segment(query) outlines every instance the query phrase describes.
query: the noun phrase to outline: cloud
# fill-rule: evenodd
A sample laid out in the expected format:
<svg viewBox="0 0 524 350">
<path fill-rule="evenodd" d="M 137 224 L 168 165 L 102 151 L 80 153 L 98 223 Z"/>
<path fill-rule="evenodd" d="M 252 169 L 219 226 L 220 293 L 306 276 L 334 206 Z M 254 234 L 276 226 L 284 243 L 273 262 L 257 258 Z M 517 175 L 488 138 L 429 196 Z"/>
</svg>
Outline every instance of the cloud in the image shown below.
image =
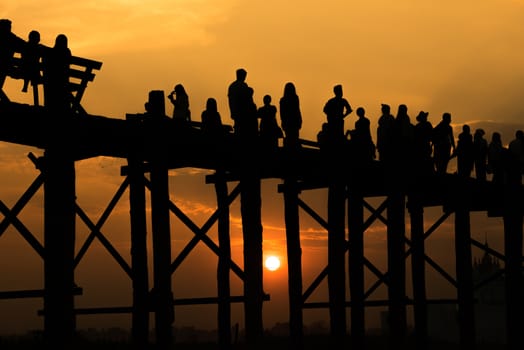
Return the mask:
<svg viewBox="0 0 524 350">
<path fill-rule="evenodd" d="M 210 24 L 225 21 L 229 10 L 237 1 L 233 0 L 213 1 L 204 0 L 182 1 L 153 0 L 146 3 L 142 1 L 122 1 L 116 0 L 98 1 L 67 2 L 60 0 L 51 0 L 44 3 L 37 1 L 9 1 L 4 1 L 2 15 L 13 19 L 13 31 L 24 38 L 31 28 L 41 31 L 42 42 L 51 45 L 57 33 L 66 33 L 70 39 L 70 46 L 76 50 L 87 54 L 95 51 L 99 54 L 119 51 L 124 52 L 143 51 L 192 45 L 205 45 L 213 40 L 213 35 L 207 29 Z"/>
</svg>

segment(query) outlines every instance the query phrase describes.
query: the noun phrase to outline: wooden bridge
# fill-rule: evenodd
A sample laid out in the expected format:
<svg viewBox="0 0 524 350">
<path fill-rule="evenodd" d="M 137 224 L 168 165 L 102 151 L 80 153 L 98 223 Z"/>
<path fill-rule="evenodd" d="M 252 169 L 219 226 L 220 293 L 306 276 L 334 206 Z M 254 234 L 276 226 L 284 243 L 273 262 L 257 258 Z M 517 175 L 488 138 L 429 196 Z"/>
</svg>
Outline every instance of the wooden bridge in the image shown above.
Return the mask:
<svg viewBox="0 0 524 350">
<path fill-rule="evenodd" d="M 72 70 L 71 76 L 80 79 L 67 115 L 60 115 L 45 106 L 21 104 L 5 99 L 0 103 L 0 141 L 40 148 L 45 152 L 42 157 L 29 156 L 41 173 L 11 209 L 0 201 L 0 210 L 5 217 L 0 223 L 0 236 L 12 224 L 44 260 L 44 286 L 42 290 L 0 291 L 0 298 L 43 297 L 44 336 L 48 344 L 60 347 L 72 343 L 75 333 L 75 317 L 85 313 L 129 313 L 132 320 L 132 338 L 138 349 L 149 344 L 149 313 L 155 313 L 155 342 L 159 349 L 171 349 L 173 344 L 172 328 L 176 304 L 218 304 L 219 349 L 231 348 L 231 303 L 244 303 L 246 342 L 254 347 L 263 340 L 262 304 L 268 300 L 262 281 L 262 259 L 261 180 L 269 178 L 282 179 L 278 189 L 284 198 L 287 248 L 290 342 L 295 350 L 304 347 L 303 311 L 308 308 L 327 308 L 330 315 L 330 333 L 334 344 L 362 349 L 366 343 L 365 308 L 379 304 L 387 306 L 392 345 L 401 347 L 407 336 L 407 305 L 413 305 L 414 327 L 418 350 L 428 345 L 428 304 L 447 301 L 427 299 L 426 266 L 431 265 L 456 287 L 458 297 L 448 302 L 457 304 L 461 346 L 473 349 L 476 345 L 471 247 L 476 245 L 503 260 L 506 285 L 507 343 L 511 349 L 522 348 L 523 304 L 522 266 L 523 190 L 521 184 L 496 184 L 450 174 L 417 176 L 398 168 L 390 168 L 377 161 L 361 166 L 348 161 L 346 153 L 327 158 L 315 142 L 303 140 L 299 149 L 280 148 L 269 152 L 253 144 L 247 149 L 226 126 L 220 143 L 213 143 L 203 135 L 198 122 L 182 126 L 166 116 L 163 91 L 151 91 L 149 98 L 153 112 L 128 114 L 124 120 L 91 115 L 81 106 L 81 99 L 88 82 L 94 80 L 94 71 L 102 67 L 99 62 L 77 58 L 73 61 L 83 68 Z M 121 169 L 124 180 L 115 197 L 129 187 L 131 265 L 127 263 L 100 231 L 100 227 L 110 214 L 113 206 L 109 206 L 98 224 L 91 223 L 75 200 L 75 161 L 101 156 L 127 158 L 128 165 Z M 75 308 L 74 296 L 82 293 L 82 288 L 74 283 L 75 266 L 93 239 L 99 239 L 132 280 L 133 304 L 128 307 L 102 308 L 88 310 Z M 206 181 L 216 189 L 217 209 L 203 227 L 198 227 L 169 199 L 168 170 L 187 167 L 215 170 Z M 213 297 L 178 300 L 173 298 L 171 278 L 177 267 L 200 241 L 206 244 L 218 257 L 217 295 Z M 301 252 L 300 213 L 309 215 L 327 230 L 328 260 L 326 266 L 309 287 L 303 289 Z M 456 278 L 451 277 L 425 254 L 425 240 L 447 218 L 454 214 Z M 491 250 L 471 238 L 469 214 L 479 210 L 490 216 L 502 216 L 504 221 L 505 252 Z M 366 231 L 376 219 L 387 224 L 387 271 L 380 271 L 364 255 L 363 242 Z M 41 185 L 44 189 L 44 242 L 40 243 L 16 217 Z M 243 270 L 231 259 L 229 205 L 240 196 L 245 255 Z M 174 261 L 171 254 L 170 213 L 174 214 L 192 230 L 194 237 Z M 301 199 L 301 192 L 321 188 L 328 190 L 328 218 L 323 218 Z M 153 286 L 149 286 L 145 194 L 148 189 L 151 194 L 151 212 L 153 252 Z M 92 230 L 87 243 L 76 253 L 74 246 L 76 216 L 88 223 Z M 442 216 L 429 230 L 424 231 L 424 208 L 442 205 Z M 328 282 L 329 299 L 322 303 L 307 300 L 325 278 Z M 232 296 L 230 290 L 231 271 L 243 281 L 243 296 Z M 388 299 L 370 302 L 367 297 L 381 284 L 388 286 Z M 369 291 L 364 288 L 364 268 L 373 272 L 378 281 Z M 412 259 L 412 296 L 407 296 L 406 261 Z M 213 224 L 218 224 L 218 245 L 205 234 Z M 384 197 L 384 201 L 375 209 L 367 202 L 371 197 Z M 406 209 L 409 213 L 411 232 L 406 232 Z M 350 312 L 351 325 L 348 330 L 346 312 Z M 373 214 L 364 221 L 364 209 Z M 345 299 L 348 283 L 351 299 Z M 229 183 L 237 184 L 230 192 Z M 345 342 L 349 333 L 351 344 Z"/>
</svg>

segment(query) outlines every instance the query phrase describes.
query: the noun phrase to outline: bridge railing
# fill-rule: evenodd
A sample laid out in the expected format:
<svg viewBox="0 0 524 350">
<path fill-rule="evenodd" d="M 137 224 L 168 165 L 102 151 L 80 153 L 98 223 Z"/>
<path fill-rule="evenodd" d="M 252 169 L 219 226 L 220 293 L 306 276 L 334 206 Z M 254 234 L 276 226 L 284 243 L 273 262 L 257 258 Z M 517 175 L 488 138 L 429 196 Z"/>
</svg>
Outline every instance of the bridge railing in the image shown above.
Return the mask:
<svg viewBox="0 0 524 350">
<path fill-rule="evenodd" d="M 69 74 L 69 88 L 72 99 L 72 106 L 74 111 L 83 114 L 87 113 L 81 105 L 81 100 L 87 87 L 88 83 L 93 81 L 95 77 L 95 71 L 100 70 L 102 66 L 102 62 L 76 56 L 72 56 L 71 58 Z M 8 76 L 13 79 L 24 79 L 25 75 L 21 50 L 17 49 L 15 52 L 12 62 L 12 66 L 9 72 Z M 38 85 L 44 84 L 41 78 L 40 80 L 36 81 L 37 85 L 33 87 L 34 101 L 36 106 L 39 104 L 38 93 Z M 0 87 L 0 92 L 3 99 L 10 100 L 2 89 L 4 87 Z M 39 66 L 40 76 L 43 76 L 43 66 L 41 62 L 39 62 Z"/>
</svg>

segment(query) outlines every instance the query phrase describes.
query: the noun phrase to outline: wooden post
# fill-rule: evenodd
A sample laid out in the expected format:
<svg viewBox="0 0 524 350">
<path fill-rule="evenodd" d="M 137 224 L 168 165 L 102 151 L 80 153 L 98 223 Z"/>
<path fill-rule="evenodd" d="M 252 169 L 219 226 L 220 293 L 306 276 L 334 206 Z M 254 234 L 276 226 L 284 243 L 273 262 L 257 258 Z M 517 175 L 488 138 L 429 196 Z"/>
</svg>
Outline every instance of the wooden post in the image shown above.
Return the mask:
<svg viewBox="0 0 524 350">
<path fill-rule="evenodd" d="M 415 193 L 409 197 L 409 208 L 411 227 L 411 251 L 412 273 L 414 320 L 414 328 L 416 348 L 422 350 L 427 348 L 428 337 L 427 302 L 426 293 L 425 264 L 424 229 L 424 209 L 419 195 Z"/>
<path fill-rule="evenodd" d="M 75 224 L 76 219 L 75 202 L 76 198 L 74 152 L 75 148 L 74 137 L 75 127 L 69 99 L 68 80 L 68 58 L 55 50 L 51 50 L 46 57 L 46 68 L 53 66 L 56 70 L 44 70 L 45 105 L 47 113 L 43 131 L 45 139 L 46 147 L 44 154 L 45 164 L 44 203 L 44 245 L 45 249 L 44 268 L 44 335 L 50 348 L 71 348 L 76 326 L 76 322 L 74 310 L 74 286 Z"/>
<path fill-rule="evenodd" d="M 291 348 L 299 350 L 304 348 L 303 339 L 303 311 L 302 288 L 302 275 L 300 233 L 298 197 L 299 191 L 295 177 L 289 177 L 284 180 L 284 203 L 288 265 L 288 284 L 289 306 L 289 324 Z"/>
<path fill-rule="evenodd" d="M 365 308 L 364 303 L 365 299 L 364 290 L 364 214 L 363 197 L 358 189 L 358 185 L 354 184 L 349 190 L 348 199 L 348 228 L 349 252 L 348 256 L 349 276 L 349 284 L 351 303 L 351 338 L 352 348 L 359 349 L 365 348 Z"/>
<path fill-rule="evenodd" d="M 503 216 L 504 230 L 505 270 L 506 309 L 507 349 L 514 350 L 523 348 L 524 344 L 522 333 L 524 326 L 523 316 L 524 306 L 522 299 L 524 292 L 524 286 L 522 270 L 523 252 L 522 248 L 523 242 L 523 207 L 522 198 L 523 193 L 521 185 L 512 184 L 505 189 L 504 202 L 504 211 Z"/>
<path fill-rule="evenodd" d="M 244 247 L 244 265 L 245 277 L 244 286 L 245 308 L 245 320 L 246 342 L 252 347 L 259 346 L 263 336 L 262 306 L 263 302 L 263 264 L 262 241 L 261 204 L 261 182 L 257 172 L 252 172 L 253 169 L 244 169 L 240 182 L 241 190 L 241 208 L 242 224 Z"/>
<path fill-rule="evenodd" d="M 391 341 L 394 347 L 402 348 L 406 339 L 407 325 L 406 313 L 405 266 L 405 197 L 400 189 L 393 189 L 390 194 L 388 200 L 387 217 L 388 221 L 387 230 L 388 270 L 389 281 L 388 290 L 389 307 L 388 310 L 388 317 Z"/>
<path fill-rule="evenodd" d="M 139 159 L 131 156 L 128 160 L 129 176 L 128 174 L 129 186 L 129 193 L 131 232 L 131 258 L 133 301 L 132 326 L 131 327 L 133 348 L 138 350 L 148 348 L 149 339 L 149 298 L 148 275 L 147 246 L 146 209 L 145 184 L 144 177 L 143 162 Z"/>
<path fill-rule="evenodd" d="M 153 270 L 154 274 L 153 299 L 155 314 L 155 329 L 158 349 L 171 349 L 173 343 L 172 326 L 174 319 L 174 303 L 171 282 L 171 247 L 170 230 L 169 191 L 166 142 L 165 129 L 169 130 L 165 116 L 164 95 L 163 91 L 151 91 L 149 95 L 149 106 L 152 120 L 153 130 L 157 136 L 154 140 L 153 151 L 151 158 L 151 171 L 150 175 L 151 185 L 151 205 L 153 252 Z"/>
<path fill-rule="evenodd" d="M 346 329 L 345 295 L 345 249 L 346 245 L 345 234 L 345 182 L 338 176 L 333 176 L 328 189 L 328 286 L 331 335 L 335 344 L 340 344 L 345 341 Z"/>
<path fill-rule="evenodd" d="M 465 184 L 459 183 L 455 191 L 455 201 L 456 206 L 455 213 L 455 247 L 456 269 L 457 287 L 459 332 L 461 348 L 475 349 L 475 331 L 473 273 L 472 266 L 471 237 L 470 221 L 469 200 L 471 196 L 469 189 Z"/>
<path fill-rule="evenodd" d="M 74 298 L 73 289 L 75 285 L 74 278 L 75 222 L 76 218 L 75 209 L 75 165 L 69 154 L 64 153 L 57 147 L 45 150 L 44 215 L 44 245 L 45 249 L 44 270 L 44 336 L 48 345 L 54 348 L 66 348 L 72 345 L 76 324 L 74 309 Z"/>
<path fill-rule="evenodd" d="M 218 259 L 217 276 L 218 298 L 218 337 L 219 349 L 224 350 L 230 349 L 232 345 L 231 328 L 231 293 L 230 282 L 231 260 L 229 205 L 227 201 L 228 193 L 228 187 L 222 172 L 218 171 L 215 183 L 215 190 L 217 198 L 217 205 L 220 212 L 218 220 L 218 237 L 220 253 Z"/>
</svg>

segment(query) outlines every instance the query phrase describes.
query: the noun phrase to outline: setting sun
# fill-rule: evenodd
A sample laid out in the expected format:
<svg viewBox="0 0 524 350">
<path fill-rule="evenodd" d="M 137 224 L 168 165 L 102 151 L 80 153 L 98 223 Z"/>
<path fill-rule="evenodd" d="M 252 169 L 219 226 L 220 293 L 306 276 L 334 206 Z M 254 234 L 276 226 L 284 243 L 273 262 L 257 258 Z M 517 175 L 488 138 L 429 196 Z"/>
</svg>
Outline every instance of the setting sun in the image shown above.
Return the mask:
<svg viewBox="0 0 524 350">
<path fill-rule="evenodd" d="M 270 271 L 275 271 L 280 268 L 281 264 L 280 259 L 276 256 L 270 256 L 266 258 L 265 263 L 265 267 Z"/>
</svg>

